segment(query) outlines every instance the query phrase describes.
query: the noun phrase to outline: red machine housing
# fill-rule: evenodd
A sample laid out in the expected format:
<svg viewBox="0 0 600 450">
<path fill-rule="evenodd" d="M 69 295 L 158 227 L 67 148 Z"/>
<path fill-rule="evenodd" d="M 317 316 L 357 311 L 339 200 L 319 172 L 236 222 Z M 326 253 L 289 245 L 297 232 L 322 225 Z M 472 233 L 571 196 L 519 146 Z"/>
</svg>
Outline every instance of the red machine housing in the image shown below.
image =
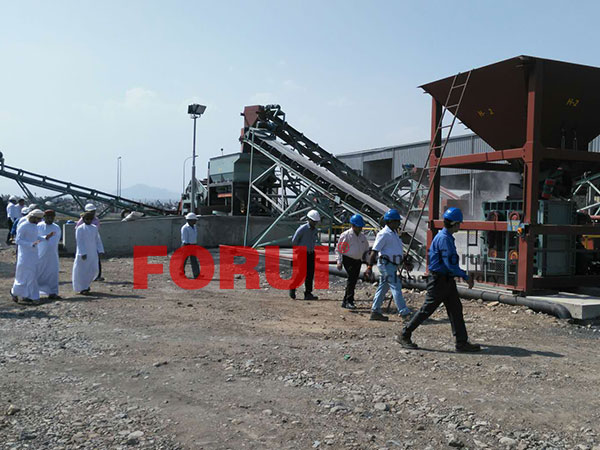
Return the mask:
<svg viewBox="0 0 600 450">
<path fill-rule="evenodd" d="M 520 56 L 472 70 L 457 116 L 467 126 L 493 148 L 492 152 L 440 158 L 442 138 L 438 129 L 443 105 L 447 98 L 455 77 L 450 77 L 424 85 L 423 89 L 433 97 L 431 125 L 433 151 L 429 160 L 430 182 L 428 245 L 444 223 L 440 218 L 440 170 L 435 171 L 439 161 L 440 168 L 455 168 L 516 172 L 522 173 L 524 211 L 520 220 L 528 226 L 519 239 L 518 252 L 512 256 L 518 259 L 517 283 L 509 288 L 527 295 L 538 289 L 559 289 L 578 286 L 600 285 L 600 276 L 538 276 L 533 274 L 534 243 L 538 235 L 549 234 L 593 235 L 600 234 L 600 226 L 592 224 L 582 225 L 554 225 L 537 223 L 538 204 L 540 197 L 540 172 L 558 164 L 568 167 L 569 174 L 574 178 L 588 171 L 600 172 L 600 153 L 588 152 L 588 145 L 600 132 L 600 68 L 525 56 Z M 509 231 L 510 222 L 505 220 L 465 221 L 460 227 L 464 230 Z M 450 97 L 448 106 L 458 103 L 459 89 Z"/>
</svg>

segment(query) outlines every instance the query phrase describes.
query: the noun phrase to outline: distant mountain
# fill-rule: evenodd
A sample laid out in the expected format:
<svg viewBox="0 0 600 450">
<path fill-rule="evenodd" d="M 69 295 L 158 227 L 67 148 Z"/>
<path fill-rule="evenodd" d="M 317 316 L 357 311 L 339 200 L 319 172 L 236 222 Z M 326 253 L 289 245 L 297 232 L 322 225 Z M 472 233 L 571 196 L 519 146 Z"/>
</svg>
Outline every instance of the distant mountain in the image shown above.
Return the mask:
<svg viewBox="0 0 600 450">
<path fill-rule="evenodd" d="M 126 188 L 122 188 L 121 197 L 133 200 L 159 200 L 163 201 L 170 200 L 179 200 L 181 195 L 180 193 L 170 191 L 166 189 L 150 186 L 143 184 L 137 184 Z"/>
</svg>

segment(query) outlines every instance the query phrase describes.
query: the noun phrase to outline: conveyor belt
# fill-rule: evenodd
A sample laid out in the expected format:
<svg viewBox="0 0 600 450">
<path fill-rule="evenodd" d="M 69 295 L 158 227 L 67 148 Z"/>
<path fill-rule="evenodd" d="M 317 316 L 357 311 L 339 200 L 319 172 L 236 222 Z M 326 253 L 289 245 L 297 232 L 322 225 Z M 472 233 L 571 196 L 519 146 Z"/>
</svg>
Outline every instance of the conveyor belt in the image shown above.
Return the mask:
<svg viewBox="0 0 600 450">
<path fill-rule="evenodd" d="M 295 138 L 289 137 L 296 134 L 285 122 L 279 121 L 279 124 L 271 123 L 260 128 L 249 128 L 243 139 L 244 143 L 274 160 L 284 163 L 302 177 L 330 194 L 332 198 L 336 198 L 341 205 L 352 212 L 360 212 L 368 223 L 376 227 L 380 227 L 382 215 L 390 208 L 397 208 L 402 212 L 406 211 L 406 206 L 382 191 L 378 186 L 362 176 L 329 153 L 299 134 Z M 413 243 L 413 250 L 412 255 L 422 262 L 425 255 L 425 230 L 419 230 L 417 243 Z M 285 126 L 285 132 L 272 133 L 279 126 Z M 415 230 L 409 223 L 405 231 L 411 234 Z M 306 148 L 312 144 L 316 149 Z M 282 137 L 293 142 L 283 141 Z M 282 139 L 277 141 L 276 136 Z"/>
<path fill-rule="evenodd" d="M 59 193 L 58 197 L 65 195 L 70 195 L 79 205 L 83 210 L 85 202 L 91 201 L 105 205 L 105 209 L 99 212 L 100 216 L 111 208 L 125 209 L 143 212 L 149 215 L 163 215 L 172 214 L 169 211 L 153 206 L 100 191 L 31 172 L 21 169 L 4 165 L 0 170 L 0 176 L 15 180 L 28 197 L 31 202 L 38 201 L 27 186 L 34 186 Z M 66 211 L 60 210 L 61 213 L 75 217 L 79 216 L 71 211 Z"/>
</svg>

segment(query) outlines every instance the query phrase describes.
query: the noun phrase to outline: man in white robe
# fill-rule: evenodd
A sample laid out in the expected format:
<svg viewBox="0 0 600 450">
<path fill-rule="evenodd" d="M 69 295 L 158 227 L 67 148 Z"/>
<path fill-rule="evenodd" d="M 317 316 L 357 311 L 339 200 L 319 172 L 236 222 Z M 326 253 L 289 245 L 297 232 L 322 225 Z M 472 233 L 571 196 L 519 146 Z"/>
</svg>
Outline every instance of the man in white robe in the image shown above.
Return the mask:
<svg viewBox="0 0 600 450">
<path fill-rule="evenodd" d="M 84 212 L 81 217 L 77 222 L 75 226 L 76 229 L 84 223 L 83 218 L 83 214 L 88 213 L 92 213 L 94 216 L 92 220 L 91 224 L 96 226 L 99 230 L 100 226 L 100 222 L 96 214 L 97 209 L 95 205 L 91 203 L 87 203 L 84 208 Z M 100 257 L 98 257 L 98 264 L 99 268 L 97 276 L 94 281 L 104 281 L 104 277 L 102 277 L 102 265 Z"/>
<path fill-rule="evenodd" d="M 42 239 L 49 240 L 55 234 L 52 232 L 44 236 L 40 235 L 37 225 L 41 220 L 43 216 L 43 211 L 36 209 L 29 213 L 25 222 L 21 223 L 17 230 L 15 243 L 18 247 L 18 255 L 15 274 L 15 278 L 11 292 L 12 298 L 16 303 L 21 298 L 24 303 L 30 303 L 39 300 L 38 273 L 39 264 L 38 245 Z"/>
<path fill-rule="evenodd" d="M 76 253 L 72 276 L 73 290 L 83 295 L 89 295 L 91 282 L 95 280 L 98 274 L 98 261 L 100 253 L 104 253 L 104 249 L 102 243 L 97 227 L 91 223 L 95 215 L 89 211 L 83 215 L 83 224 L 76 228 L 75 232 L 76 240 Z"/>
<path fill-rule="evenodd" d="M 61 236 L 61 230 L 59 226 L 54 223 L 55 215 L 55 210 L 46 210 L 44 213 L 44 220 L 38 224 L 39 235 L 44 236 L 54 233 L 49 239 L 42 240 L 38 246 L 39 265 L 38 272 L 38 283 L 40 295 L 47 295 L 49 299 L 56 300 L 62 298 L 58 295 L 59 283 L 59 262 L 58 247 Z"/>
</svg>

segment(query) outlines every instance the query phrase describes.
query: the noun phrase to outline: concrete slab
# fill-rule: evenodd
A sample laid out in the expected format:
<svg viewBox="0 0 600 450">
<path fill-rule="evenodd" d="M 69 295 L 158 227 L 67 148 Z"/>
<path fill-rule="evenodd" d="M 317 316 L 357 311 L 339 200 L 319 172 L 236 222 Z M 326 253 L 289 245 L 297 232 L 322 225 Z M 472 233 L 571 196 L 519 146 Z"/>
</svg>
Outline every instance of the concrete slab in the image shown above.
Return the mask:
<svg viewBox="0 0 600 450">
<path fill-rule="evenodd" d="M 140 245 L 166 245 L 170 253 L 181 245 L 180 229 L 186 220 L 181 216 L 169 216 L 167 217 L 149 217 L 130 222 L 112 221 L 102 221 L 99 229 L 107 257 L 116 256 L 132 256 L 134 247 Z M 200 216 L 197 224 L 198 230 L 198 245 L 208 248 L 214 248 L 220 245 L 243 245 L 246 216 L 212 216 Z M 282 246 L 290 246 L 291 242 L 288 237 L 300 223 L 283 221 L 272 231 L 272 239 L 283 239 Z M 264 231 L 273 222 L 274 218 L 264 217 L 252 217 L 249 224 L 249 235 L 255 237 Z M 67 254 L 74 254 L 76 248 L 74 224 L 64 224 L 63 229 L 63 245 Z"/>
<path fill-rule="evenodd" d="M 600 297 L 585 294 L 577 293 L 560 292 L 557 294 L 542 296 L 527 296 L 528 299 L 542 300 L 563 305 L 568 309 L 573 318 L 583 320 L 594 319 L 600 317 Z"/>
</svg>

